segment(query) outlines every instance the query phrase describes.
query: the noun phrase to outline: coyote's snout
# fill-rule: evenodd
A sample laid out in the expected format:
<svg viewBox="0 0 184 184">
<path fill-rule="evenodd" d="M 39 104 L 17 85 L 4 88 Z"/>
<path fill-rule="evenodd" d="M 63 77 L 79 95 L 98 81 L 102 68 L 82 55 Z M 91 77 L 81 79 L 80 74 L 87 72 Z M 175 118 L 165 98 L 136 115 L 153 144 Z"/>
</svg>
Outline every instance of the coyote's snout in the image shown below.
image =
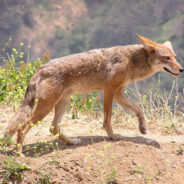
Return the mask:
<svg viewBox="0 0 184 184">
<path fill-rule="evenodd" d="M 142 111 L 138 106 L 134 104 L 122 94 L 122 89 L 129 85 L 130 83 L 147 78 L 160 71 L 164 71 L 177 77 L 184 70 L 176 60 L 176 55 L 172 48 L 171 43 L 168 41 L 163 44 L 158 44 L 144 37 L 137 35 L 143 44 L 137 45 L 119 46 L 110 48 L 93 50 L 86 52 L 65 57 L 54 59 L 40 67 L 29 82 L 24 100 L 17 113 L 10 122 L 5 133 L 5 137 L 11 136 L 18 131 L 17 140 L 17 148 L 20 153 L 22 149 L 23 139 L 31 127 L 46 116 L 54 106 L 55 110 L 55 114 L 50 131 L 54 134 L 59 134 L 60 139 L 70 144 L 76 144 L 80 143 L 80 139 L 67 137 L 64 133 L 60 132 L 59 124 L 66 109 L 70 101 L 70 96 L 76 93 L 84 93 L 96 90 L 103 90 L 104 98 L 104 121 L 103 125 L 109 137 L 113 139 L 117 139 L 121 136 L 113 132 L 111 125 L 111 120 L 112 102 L 115 101 L 124 107 L 132 111 L 137 115 L 139 122 L 139 128 L 141 133 L 146 134 L 146 129 L 144 115 Z M 36 98 L 37 100 L 36 107 L 33 109 Z"/>
</svg>

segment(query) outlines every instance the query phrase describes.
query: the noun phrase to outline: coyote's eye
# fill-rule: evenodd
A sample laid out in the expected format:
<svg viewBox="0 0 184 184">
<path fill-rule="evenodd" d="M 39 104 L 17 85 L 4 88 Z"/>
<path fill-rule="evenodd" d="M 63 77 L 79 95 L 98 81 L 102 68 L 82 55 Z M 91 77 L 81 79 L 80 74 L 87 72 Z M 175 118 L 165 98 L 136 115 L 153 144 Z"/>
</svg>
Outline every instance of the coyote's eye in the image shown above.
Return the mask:
<svg viewBox="0 0 184 184">
<path fill-rule="evenodd" d="M 163 59 L 168 62 L 170 62 L 171 59 L 170 56 L 163 56 Z"/>
<path fill-rule="evenodd" d="M 166 60 L 170 60 L 170 57 L 168 56 L 165 57 Z"/>
</svg>

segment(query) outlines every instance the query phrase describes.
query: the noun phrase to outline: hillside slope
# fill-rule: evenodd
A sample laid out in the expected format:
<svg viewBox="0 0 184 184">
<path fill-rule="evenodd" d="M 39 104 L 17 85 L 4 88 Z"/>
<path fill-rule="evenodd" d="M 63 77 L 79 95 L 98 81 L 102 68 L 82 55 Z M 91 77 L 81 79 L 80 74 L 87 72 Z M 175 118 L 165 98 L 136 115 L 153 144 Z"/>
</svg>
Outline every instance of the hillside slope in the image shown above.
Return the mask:
<svg viewBox="0 0 184 184">
<path fill-rule="evenodd" d="M 123 1 L 119 0 L 115 1 L 107 0 L 66 0 L 55 0 L 51 1 L 47 0 L 35 0 L 31 1 L 27 0 L 0 0 L 0 6 L 1 14 L 0 27 L 1 49 L 9 37 L 13 37 L 15 43 L 26 42 L 32 45 L 32 55 L 37 57 L 49 48 L 51 52 L 52 57 L 56 57 L 99 47 L 109 47 L 115 45 L 123 45 L 137 43 L 135 33 L 139 33 L 144 35 L 157 41 L 162 42 L 169 39 L 173 42 L 176 52 L 180 57 L 184 56 L 182 51 L 184 46 L 183 42 L 184 18 L 183 20 L 184 6 L 184 2 L 181 0 L 159 0 L 149 1 L 143 0 L 139 1 L 131 0 L 132 1 L 127 0 Z"/>
<path fill-rule="evenodd" d="M 109 139 L 101 128 L 103 118 L 99 113 L 95 118 L 87 114 L 78 114 L 78 118 L 72 119 L 70 113 L 66 113 L 62 123 L 62 129 L 71 136 L 81 138 L 81 144 L 77 145 L 67 145 L 50 135 L 49 130 L 53 114 L 47 117 L 40 125 L 33 127 L 26 137 L 23 150 L 24 158 L 19 158 L 13 157 L 14 161 L 8 170 L 3 161 L 10 163 L 10 157 L 4 154 L 2 146 L 0 149 L 0 183 L 6 180 L 5 175 L 11 170 L 13 174 L 13 163 L 16 161 L 23 163 L 30 167 L 30 170 L 20 172 L 22 179 L 21 183 L 36 183 L 77 184 L 137 184 L 183 184 L 184 178 L 184 139 L 183 135 L 173 134 L 165 135 L 161 132 L 167 123 L 159 124 L 162 122 L 156 123 L 147 122 L 148 130 L 148 135 L 141 135 L 138 130 L 137 119 L 126 116 L 121 116 L 118 123 L 114 121 L 114 131 L 123 135 L 122 140 L 113 141 Z M 12 114 L 12 108 L 8 108 L 0 107 L 1 127 L 0 132 L 1 136 Z M 13 152 L 14 145 L 9 148 L 9 154 Z"/>
<path fill-rule="evenodd" d="M 65 1 L 55 0 L 51 1 L 47 0 L 35 0 L 31 1 L 25 0 L 27 1 L 21 0 L 2 0 L 0 3 L 1 17 L 0 26 L 1 48 L 4 48 L 4 44 L 9 38 L 9 37 L 13 38 L 13 44 L 9 44 L 9 48 L 18 46 L 22 42 L 31 45 L 32 50 L 31 54 L 38 58 L 42 53 L 48 49 L 48 40 L 54 36 L 56 29 L 70 29 L 76 22 L 79 18 L 86 15 L 87 10 L 84 1 L 69 0 Z"/>
</svg>

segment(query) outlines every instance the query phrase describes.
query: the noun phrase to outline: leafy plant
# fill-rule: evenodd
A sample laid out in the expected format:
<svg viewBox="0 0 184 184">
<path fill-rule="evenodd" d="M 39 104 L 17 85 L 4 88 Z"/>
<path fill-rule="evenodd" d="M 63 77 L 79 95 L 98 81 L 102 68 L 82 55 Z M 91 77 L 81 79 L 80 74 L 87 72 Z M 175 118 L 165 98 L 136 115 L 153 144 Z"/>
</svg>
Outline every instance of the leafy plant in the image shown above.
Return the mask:
<svg viewBox="0 0 184 184">
<path fill-rule="evenodd" d="M 177 155 L 183 155 L 184 150 L 181 144 L 178 149 L 175 151 L 177 151 Z"/>
<path fill-rule="evenodd" d="M 42 173 L 41 172 L 40 177 L 35 183 L 36 184 L 51 184 L 52 183 L 51 180 L 51 174 L 46 173 Z"/>
<path fill-rule="evenodd" d="M 5 159 L 3 162 L 4 166 L 4 170 L 1 171 L 1 173 L 4 173 L 3 180 L 4 183 L 8 183 L 9 180 L 21 180 L 23 178 L 22 173 L 22 172 L 26 170 L 30 170 L 31 168 L 27 166 L 23 163 L 21 163 L 17 161 L 13 158 L 8 156 L 6 161 Z"/>
<path fill-rule="evenodd" d="M 28 63 L 29 58 L 26 59 L 26 61 L 21 59 L 24 59 L 23 44 L 22 42 L 19 49 L 13 48 L 10 54 L 8 52 L 6 57 L 3 57 L 3 65 L 0 69 L 0 103 L 7 103 L 5 104 L 14 103 L 20 103 L 22 100 L 24 96 L 27 85 L 30 79 L 34 73 L 37 68 L 42 64 L 42 61 L 39 59 L 31 63 Z M 30 56 L 29 55 L 29 50 L 30 46 L 28 46 L 28 52 L 26 55 Z"/>
<path fill-rule="evenodd" d="M 80 112 L 94 112 L 98 110 L 102 107 L 102 105 L 99 100 L 99 93 L 97 92 L 93 92 L 87 95 L 88 96 L 83 95 L 79 95 L 79 94 L 76 95 L 71 97 L 71 102 L 69 108 L 72 112 L 72 117 L 74 120 L 77 116 L 77 113 Z"/>
<path fill-rule="evenodd" d="M 11 145 L 13 142 L 12 138 L 10 137 L 6 137 L 6 140 L 5 138 L 1 138 L 0 141 L 0 146 L 2 147 Z"/>
<path fill-rule="evenodd" d="M 111 170 L 111 171 L 108 176 L 107 180 L 107 184 L 117 184 L 117 168 L 112 167 Z"/>
<path fill-rule="evenodd" d="M 135 173 L 139 174 L 143 174 L 145 169 L 144 167 L 139 164 L 137 164 L 130 172 L 130 174 L 137 174 Z"/>
</svg>

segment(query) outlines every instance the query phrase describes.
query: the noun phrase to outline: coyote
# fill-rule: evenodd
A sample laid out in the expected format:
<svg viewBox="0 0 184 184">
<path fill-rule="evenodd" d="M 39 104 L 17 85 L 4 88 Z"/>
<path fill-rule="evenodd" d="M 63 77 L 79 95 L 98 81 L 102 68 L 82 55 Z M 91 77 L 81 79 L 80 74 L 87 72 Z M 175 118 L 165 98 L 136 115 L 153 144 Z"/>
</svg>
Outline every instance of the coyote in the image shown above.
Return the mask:
<svg viewBox="0 0 184 184">
<path fill-rule="evenodd" d="M 176 55 L 173 49 L 170 41 L 160 44 L 146 38 L 137 34 L 142 44 L 136 45 L 118 46 L 110 48 L 103 48 L 59 58 L 51 60 L 51 61 L 41 66 L 32 77 L 27 87 L 25 97 L 18 111 L 9 124 L 5 132 L 5 139 L 13 136 L 17 131 L 17 151 L 21 154 L 22 150 L 23 140 L 26 134 L 34 124 L 41 120 L 50 112 L 53 107 L 55 108 L 55 115 L 50 130 L 54 135 L 59 134 L 59 139 L 69 144 L 78 144 L 82 141 L 78 138 L 71 138 L 61 132 L 58 123 L 60 123 L 65 110 L 69 103 L 71 95 L 78 93 L 84 93 L 96 90 L 103 90 L 104 98 L 104 117 L 103 126 L 106 131 L 108 136 L 113 139 L 118 139 L 122 136 L 113 132 L 111 125 L 112 104 L 113 100 L 124 107 L 132 111 L 137 115 L 139 123 L 139 129 L 142 134 L 146 134 L 145 118 L 143 112 L 138 106 L 134 104 L 122 94 L 122 89 L 126 87 L 132 82 L 145 79 L 160 71 L 166 72 L 175 76 L 179 76 L 184 70 L 176 60 Z M 34 108 L 35 101 L 37 103 Z"/>
</svg>

